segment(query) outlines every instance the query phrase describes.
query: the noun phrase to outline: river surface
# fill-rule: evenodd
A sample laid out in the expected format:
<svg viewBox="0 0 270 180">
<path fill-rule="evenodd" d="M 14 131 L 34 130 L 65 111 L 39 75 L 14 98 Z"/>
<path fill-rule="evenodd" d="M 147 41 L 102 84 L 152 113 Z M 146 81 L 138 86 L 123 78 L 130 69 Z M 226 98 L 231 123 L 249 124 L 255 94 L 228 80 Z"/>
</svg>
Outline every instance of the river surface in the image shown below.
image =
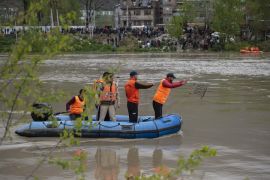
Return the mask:
<svg viewBox="0 0 270 180">
<path fill-rule="evenodd" d="M 119 67 L 118 75 L 121 98 L 121 107 L 117 110 L 117 114 L 127 114 L 126 103 L 123 87 L 129 76 L 130 70 L 138 70 L 140 80 L 151 82 L 158 82 L 169 72 L 174 72 L 178 79 L 190 79 L 189 84 L 173 90 L 168 101 L 164 107 L 164 114 L 177 113 L 182 115 L 184 121 L 181 132 L 177 134 L 155 139 L 132 140 L 114 139 L 81 139 L 80 148 L 88 152 L 86 179 L 124 179 L 126 174 L 138 175 L 139 173 L 150 174 L 161 165 L 168 168 L 175 168 L 179 154 L 186 157 L 194 150 L 206 145 L 217 149 L 218 155 L 213 158 L 206 159 L 193 176 L 185 179 L 223 180 L 227 179 L 234 180 L 253 179 L 270 180 L 270 54 L 259 56 L 242 56 L 238 54 L 213 54 L 203 53 L 201 54 L 143 54 L 93 55 L 88 54 L 76 55 L 66 55 L 45 61 L 41 68 L 41 80 L 50 88 L 63 90 L 68 94 L 62 102 L 52 104 L 55 111 L 64 111 L 66 102 L 86 84 L 90 84 L 108 68 Z M 12 134 L 13 142 L 0 146 L 0 179 L 24 179 L 37 165 L 43 154 L 47 153 L 53 145 L 57 142 L 57 138 L 25 138 Z M 67 170 L 62 170 L 57 166 L 45 163 L 34 174 L 41 179 L 75 179 L 74 173 Z M 141 102 L 139 108 L 140 115 L 153 115 L 152 98 L 157 86 L 150 89 L 141 90 Z M 208 90 L 203 98 L 191 92 L 197 85 L 208 85 Z M 64 150 L 56 150 L 53 155 L 61 154 L 65 157 L 69 157 L 79 147 L 71 147 Z M 1 56 L 0 60 L 5 60 L 6 56 Z"/>
</svg>

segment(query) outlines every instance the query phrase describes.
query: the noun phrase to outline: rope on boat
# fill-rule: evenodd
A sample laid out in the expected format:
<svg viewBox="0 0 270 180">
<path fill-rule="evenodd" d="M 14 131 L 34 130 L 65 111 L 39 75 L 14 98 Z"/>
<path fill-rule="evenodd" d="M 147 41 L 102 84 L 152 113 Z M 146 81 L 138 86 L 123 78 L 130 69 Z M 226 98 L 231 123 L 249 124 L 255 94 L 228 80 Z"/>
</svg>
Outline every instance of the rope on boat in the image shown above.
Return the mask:
<svg viewBox="0 0 270 180">
<path fill-rule="evenodd" d="M 114 128 L 120 125 L 120 123 L 116 124 L 118 125 L 112 126 L 107 126 L 100 123 L 99 122 L 100 126 L 102 126 L 106 128 Z"/>
</svg>

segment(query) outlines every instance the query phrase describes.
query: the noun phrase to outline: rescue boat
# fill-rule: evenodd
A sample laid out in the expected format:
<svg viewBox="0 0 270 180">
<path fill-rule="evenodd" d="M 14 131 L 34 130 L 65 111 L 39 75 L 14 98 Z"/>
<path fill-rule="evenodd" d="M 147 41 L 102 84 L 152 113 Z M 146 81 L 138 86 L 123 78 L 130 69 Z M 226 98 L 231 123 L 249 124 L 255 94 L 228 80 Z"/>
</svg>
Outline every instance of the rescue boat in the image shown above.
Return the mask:
<svg viewBox="0 0 270 180">
<path fill-rule="evenodd" d="M 95 116 L 92 117 L 92 121 L 84 120 L 80 129 L 81 137 L 92 138 L 156 138 L 158 137 L 176 133 L 181 129 L 182 119 L 180 115 L 176 114 L 171 114 L 163 117 L 159 119 L 156 119 L 152 116 L 140 116 L 137 123 L 133 123 L 129 122 L 129 117 L 125 115 L 117 115 L 116 117 L 117 121 L 101 121 L 103 122 L 96 121 Z M 31 137 L 59 137 L 64 130 L 66 129 L 70 131 L 76 131 L 76 121 L 70 119 L 69 115 L 65 114 L 60 114 L 55 116 L 57 120 L 57 124 L 52 122 L 47 120 L 43 121 L 33 121 L 27 124 L 23 125 L 14 132 L 20 136 Z"/>
<path fill-rule="evenodd" d="M 244 53 L 242 54 L 247 53 L 255 53 L 253 54 L 263 53 L 263 51 L 259 51 L 261 50 L 257 47 L 247 47 L 242 49 L 241 48 L 240 53 Z"/>
</svg>

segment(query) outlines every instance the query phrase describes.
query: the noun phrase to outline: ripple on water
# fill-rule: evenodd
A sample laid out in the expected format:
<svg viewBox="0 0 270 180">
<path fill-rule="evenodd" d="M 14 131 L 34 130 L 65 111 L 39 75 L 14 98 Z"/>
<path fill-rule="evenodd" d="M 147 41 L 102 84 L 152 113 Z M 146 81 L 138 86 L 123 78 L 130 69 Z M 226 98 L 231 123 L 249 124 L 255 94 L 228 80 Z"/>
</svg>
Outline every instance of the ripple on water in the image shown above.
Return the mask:
<svg viewBox="0 0 270 180">
<path fill-rule="evenodd" d="M 205 60 L 197 59 L 177 58 L 155 57 L 137 58 L 133 56 L 126 58 L 114 56 L 106 58 L 103 55 L 91 57 L 83 56 L 74 56 L 77 58 L 67 59 L 62 59 L 50 60 L 46 60 L 43 65 L 45 70 L 41 77 L 42 80 L 47 81 L 55 80 L 56 81 L 86 82 L 93 78 L 97 78 L 100 70 L 108 68 L 112 66 L 116 66 L 120 64 L 121 72 L 125 71 L 125 73 L 120 75 L 125 77 L 128 71 L 135 69 L 142 73 L 140 77 L 143 78 L 155 77 L 157 79 L 163 78 L 165 72 L 174 72 L 181 78 L 197 76 L 204 74 L 214 74 L 227 75 L 231 76 L 234 75 L 257 76 L 270 76 L 270 61 L 266 60 L 265 61 L 259 60 L 239 60 L 217 59 Z M 217 79 L 212 80 L 226 81 L 229 79 Z M 54 70 L 58 68 L 58 72 Z"/>
</svg>

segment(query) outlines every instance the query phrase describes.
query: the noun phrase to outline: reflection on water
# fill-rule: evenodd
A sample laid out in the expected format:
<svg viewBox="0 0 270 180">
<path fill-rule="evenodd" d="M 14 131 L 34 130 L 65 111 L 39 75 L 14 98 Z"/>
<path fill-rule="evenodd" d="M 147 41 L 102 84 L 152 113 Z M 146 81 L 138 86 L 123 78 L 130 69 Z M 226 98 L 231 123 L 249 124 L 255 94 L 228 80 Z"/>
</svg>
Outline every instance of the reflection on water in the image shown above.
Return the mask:
<svg viewBox="0 0 270 180">
<path fill-rule="evenodd" d="M 147 158 L 151 158 L 152 166 L 149 172 L 145 169 L 142 168 L 140 159 L 139 150 L 137 147 L 130 147 L 128 150 L 127 155 L 125 159 L 122 160 L 127 161 L 127 167 L 122 166 L 122 170 L 126 168 L 125 177 L 128 180 L 133 180 L 137 177 L 141 176 L 142 171 L 149 175 L 154 173 L 162 175 L 168 175 L 168 174 L 170 170 L 165 164 L 163 161 L 163 153 L 161 149 L 154 149 L 152 154 L 151 157 L 145 157 Z M 119 176 L 120 166 L 120 157 L 114 149 L 104 148 L 99 147 L 96 151 L 95 158 L 96 163 L 95 172 L 95 178 L 98 180 L 110 180 L 123 179 L 124 177 Z"/>
<path fill-rule="evenodd" d="M 163 159 L 163 153 L 161 149 L 155 149 L 153 153 L 153 166 L 154 170 L 153 168 L 154 173 L 165 176 L 169 175 L 170 170 L 169 167 L 164 164 Z"/>
<path fill-rule="evenodd" d="M 96 165 L 95 174 L 95 178 L 98 180 L 116 180 L 118 179 L 119 169 L 119 158 L 114 150 L 103 148 L 98 148 L 95 155 Z"/>
<path fill-rule="evenodd" d="M 127 156 L 127 160 L 128 166 L 126 174 L 127 179 L 132 179 L 134 177 L 140 176 L 140 166 L 139 153 L 138 148 L 133 147 L 129 149 Z"/>
</svg>

